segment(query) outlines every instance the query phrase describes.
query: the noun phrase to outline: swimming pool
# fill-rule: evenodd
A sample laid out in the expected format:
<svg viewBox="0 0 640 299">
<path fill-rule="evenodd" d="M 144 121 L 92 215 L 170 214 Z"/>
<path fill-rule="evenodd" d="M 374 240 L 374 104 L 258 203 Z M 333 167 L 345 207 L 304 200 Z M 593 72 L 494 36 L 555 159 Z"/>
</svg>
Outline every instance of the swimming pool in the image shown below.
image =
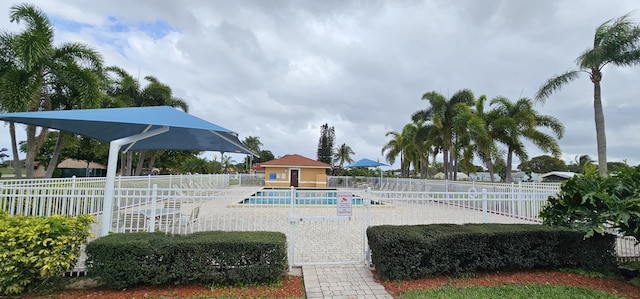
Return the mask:
<svg viewBox="0 0 640 299">
<path fill-rule="evenodd" d="M 295 205 L 336 205 L 337 195 L 338 191 L 334 189 L 296 189 Z M 257 191 L 249 197 L 239 203 L 243 204 L 280 205 L 291 205 L 291 193 L 290 189 L 262 189 L 264 190 Z M 352 205 L 362 205 L 363 199 L 355 194 L 352 194 Z"/>
</svg>

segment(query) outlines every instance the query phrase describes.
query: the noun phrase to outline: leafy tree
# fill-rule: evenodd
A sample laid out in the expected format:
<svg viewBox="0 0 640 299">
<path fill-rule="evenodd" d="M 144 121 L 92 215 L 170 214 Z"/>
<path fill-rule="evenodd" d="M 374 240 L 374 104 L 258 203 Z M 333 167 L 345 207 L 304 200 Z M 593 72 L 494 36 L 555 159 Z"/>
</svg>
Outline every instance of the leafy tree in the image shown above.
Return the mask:
<svg viewBox="0 0 640 299">
<path fill-rule="evenodd" d="M 556 157 L 560 155 L 561 151 L 557 141 L 554 137 L 538 130 L 538 128 L 549 128 L 557 138 L 562 138 L 564 131 L 564 127 L 562 123 L 554 117 L 545 115 L 540 115 L 533 107 L 533 102 L 527 98 L 522 98 L 515 102 L 515 103 L 504 97 L 497 97 L 491 100 L 491 104 L 494 108 L 489 112 L 495 136 L 497 141 L 507 146 L 506 173 L 504 179 L 507 182 L 511 182 L 511 175 L 513 155 L 515 154 L 522 161 L 528 160 L 528 155 L 525 147 L 521 139 L 523 138 L 531 142 L 545 152 L 550 152 Z"/>
<path fill-rule="evenodd" d="M 243 140 L 243 144 L 249 149 L 256 154 L 260 152 L 260 147 L 263 145 L 260 140 L 259 137 L 255 136 L 248 136 Z M 249 170 L 253 165 L 253 155 L 248 155 L 245 159 L 245 164 L 247 165 L 246 169 Z"/>
<path fill-rule="evenodd" d="M 410 123 L 404 126 L 402 132 L 390 131 L 385 134 L 385 136 L 393 136 L 393 138 L 384 145 L 381 152 L 384 156 L 386 152 L 386 159 L 390 164 L 394 164 L 397 157 L 400 156 L 400 163 L 401 177 L 408 177 L 411 164 L 416 162 L 420 154 L 419 144 L 417 140 L 417 134 L 419 129 L 416 124 Z"/>
<path fill-rule="evenodd" d="M 193 173 L 206 174 L 215 172 L 213 165 L 208 161 L 204 158 L 194 157 L 196 156 L 191 156 L 184 159 L 179 165 L 178 170 L 182 173 Z"/>
<path fill-rule="evenodd" d="M 427 92 L 421 98 L 429 102 L 429 106 L 425 109 L 415 112 L 412 116 L 413 121 L 431 121 L 438 130 L 443 156 L 443 160 L 445 179 L 455 179 L 458 155 L 461 147 L 458 141 L 460 134 L 465 134 L 464 129 L 456 124 L 454 119 L 459 112 L 463 109 L 474 104 L 475 99 L 472 92 L 466 88 L 455 93 L 450 99 L 446 99 L 443 95 L 435 91 Z"/>
<path fill-rule="evenodd" d="M 575 60 L 578 68 L 550 78 L 540 87 L 535 96 L 537 100 L 544 101 L 554 92 L 558 90 L 568 83 L 574 80 L 582 73 L 587 73 L 594 86 L 594 117 L 596 130 L 598 157 L 598 169 L 603 176 L 607 171 L 607 152 L 605 126 L 605 122 L 601 98 L 601 83 L 604 67 L 610 64 L 618 66 L 629 66 L 640 62 L 640 27 L 630 20 L 629 13 L 619 18 L 606 21 L 597 28 L 594 36 L 593 47 L 586 50 Z"/>
<path fill-rule="evenodd" d="M 611 172 L 619 172 L 623 170 L 624 168 L 628 167 L 628 164 L 625 162 L 607 162 L 608 166 L 608 171 Z"/>
<path fill-rule="evenodd" d="M 493 160 L 499 153 L 492 132 L 493 127 L 491 123 L 492 119 L 484 111 L 486 96 L 482 95 L 475 102 L 474 110 L 469 106 L 459 106 L 457 115 L 453 118 L 457 128 L 458 141 L 459 147 L 463 148 L 463 156 L 460 166 L 457 168 L 467 173 L 476 173 L 476 166 L 472 164 L 474 156 L 478 156 L 483 162 L 487 168 L 490 174 L 491 182 L 494 182 L 494 177 Z"/>
<path fill-rule="evenodd" d="M 200 155 L 201 151 L 175 150 L 166 150 L 161 153 L 157 158 L 156 162 L 156 166 L 160 169 L 160 173 L 165 174 L 170 174 L 168 173 L 177 174 L 182 173 L 181 167 L 184 161 L 191 159 L 191 157 L 196 157 Z"/>
<path fill-rule="evenodd" d="M 26 22 L 26 28 L 17 34 L 5 32 L 0 34 L 0 61 L 2 61 L 0 73 L 0 103 L 4 111 L 14 112 L 59 109 L 70 109 L 82 107 L 93 107 L 95 99 L 100 99 L 100 87 L 98 75 L 101 71 L 102 58 L 95 50 L 83 44 L 77 43 L 65 43 L 57 47 L 53 45 L 53 27 L 44 13 L 38 8 L 30 4 L 18 4 L 11 7 L 10 21 L 15 23 Z M 49 131 L 43 127 L 38 135 L 35 125 L 27 125 L 27 149 L 25 163 L 27 178 L 33 177 L 34 164 L 35 158 Z M 10 130 L 17 178 L 21 176 L 18 157 L 18 145 L 15 138 L 15 125 L 10 123 Z M 60 98 L 73 99 L 72 104 L 62 107 L 53 105 L 61 105 L 62 101 L 52 102 L 56 97 Z"/>
<path fill-rule="evenodd" d="M 638 192 L 640 188 L 640 167 L 633 168 L 625 166 L 620 169 L 616 176 L 600 176 L 595 168 L 591 171 L 587 171 L 584 175 L 575 176 L 564 182 L 558 195 L 549 197 L 548 203 L 542 209 L 540 216 L 543 220 L 543 224 L 573 228 L 584 232 L 587 239 L 597 233 L 604 234 L 607 229 L 617 229 L 626 236 L 632 236 L 640 241 L 640 199 Z"/>
<path fill-rule="evenodd" d="M 106 89 L 109 100 L 103 104 L 107 107 L 138 107 L 161 106 L 170 106 L 188 112 L 189 106 L 185 100 L 174 96 L 171 88 L 167 85 L 161 82 L 155 76 L 145 76 L 145 80 L 149 82 L 146 86 L 142 87 L 136 79 L 123 69 L 115 66 L 106 67 L 107 77 L 107 85 Z M 139 175 L 142 171 L 145 157 L 148 153 L 152 153 L 148 163 L 149 169 L 153 168 L 158 155 L 162 154 L 164 150 L 155 150 L 151 151 L 141 151 L 137 153 L 137 164 L 133 175 Z M 124 175 L 130 175 L 134 158 L 134 152 L 131 151 L 127 154 L 121 156 L 121 170 Z"/>
<path fill-rule="evenodd" d="M 578 156 L 575 156 L 574 161 L 573 161 L 567 166 L 568 170 L 577 173 L 585 173 L 585 170 L 593 165 L 595 161 L 591 159 L 592 158 L 588 155 L 582 155 Z"/>
<path fill-rule="evenodd" d="M 332 164 L 334 147 L 335 135 L 335 131 L 333 126 L 330 127 L 326 122 L 321 128 L 320 136 L 318 145 L 317 156 L 318 161 L 323 162 L 328 164 Z"/>
<path fill-rule="evenodd" d="M 338 162 L 340 168 L 343 168 L 345 162 L 349 163 L 353 163 L 354 161 L 351 157 L 351 155 L 356 153 L 349 146 L 344 143 L 336 149 L 336 153 L 334 155 L 334 161 Z"/>
<path fill-rule="evenodd" d="M 255 161 L 257 163 L 261 163 L 276 159 L 275 158 L 275 157 L 271 151 L 267 150 L 261 150 L 258 152 L 258 156 Z"/>
<path fill-rule="evenodd" d="M 530 160 L 522 163 L 519 168 L 524 171 L 530 171 L 536 173 L 547 173 L 553 171 L 567 171 L 567 166 L 564 161 L 558 158 L 547 155 L 542 155 L 534 157 Z"/>
</svg>

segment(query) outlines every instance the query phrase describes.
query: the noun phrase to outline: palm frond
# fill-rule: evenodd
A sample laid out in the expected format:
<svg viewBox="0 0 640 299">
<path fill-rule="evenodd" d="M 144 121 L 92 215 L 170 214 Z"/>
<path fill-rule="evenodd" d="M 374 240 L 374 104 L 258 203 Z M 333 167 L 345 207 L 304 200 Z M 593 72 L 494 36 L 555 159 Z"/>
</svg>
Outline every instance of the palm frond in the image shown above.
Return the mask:
<svg viewBox="0 0 640 299">
<path fill-rule="evenodd" d="M 579 70 L 571 70 L 561 74 L 553 77 L 549 79 L 543 84 L 541 86 L 538 90 L 535 95 L 535 100 L 537 101 L 544 102 L 549 97 L 556 91 L 562 88 L 565 84 L 570 82 L 576 79 L 579 74 Z"/>
</svg>

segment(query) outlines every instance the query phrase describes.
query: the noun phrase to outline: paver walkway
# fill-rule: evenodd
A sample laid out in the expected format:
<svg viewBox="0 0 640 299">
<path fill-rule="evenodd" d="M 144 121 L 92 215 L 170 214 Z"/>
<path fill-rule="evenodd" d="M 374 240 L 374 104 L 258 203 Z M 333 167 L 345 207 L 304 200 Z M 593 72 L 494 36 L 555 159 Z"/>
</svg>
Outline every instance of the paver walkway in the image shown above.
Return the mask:
<svg viewBox="0 0 640 299">
<path fill-rule="evenodd" d="M 380 283 L 375 282 L 370 269 L 361 265 L 333 265 L 329 266 L 303 266 L 302 269 L 307 299 L 322 298 L 344 299 L 367 298 L 392 298 Z"/>
</svg>

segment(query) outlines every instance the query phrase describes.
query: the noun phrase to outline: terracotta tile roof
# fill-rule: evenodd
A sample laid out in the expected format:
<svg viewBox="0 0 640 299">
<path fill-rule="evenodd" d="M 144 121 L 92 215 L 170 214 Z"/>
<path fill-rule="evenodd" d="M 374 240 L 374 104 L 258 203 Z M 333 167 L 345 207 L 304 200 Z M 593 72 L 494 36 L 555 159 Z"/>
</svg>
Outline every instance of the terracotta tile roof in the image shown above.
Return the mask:
<svg viewBox="0 0 640 299">
<path fill-rule="evenodd" d="M 332 165 L 318 161 L 310 159 L 300 155 L 294 154 L 289 154 L 291 155 L 286 155 L 278 159 L 271 160 L 266 162 L 260 163 L 260 166 L 283 167 L 300 167 L 298 166 L 313 168 L 332 168 Z"/>
</svg>

